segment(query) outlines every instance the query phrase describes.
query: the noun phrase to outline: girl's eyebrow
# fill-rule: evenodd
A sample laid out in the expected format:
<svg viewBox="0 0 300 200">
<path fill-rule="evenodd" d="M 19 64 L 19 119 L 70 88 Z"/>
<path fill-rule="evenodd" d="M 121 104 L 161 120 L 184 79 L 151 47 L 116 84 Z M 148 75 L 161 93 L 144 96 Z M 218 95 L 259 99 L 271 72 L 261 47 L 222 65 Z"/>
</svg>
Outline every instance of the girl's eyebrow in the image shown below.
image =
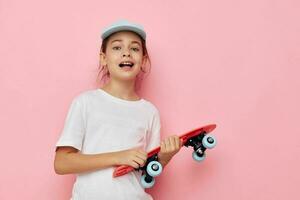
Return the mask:
<svg viewBox="0 0 300 200">
<path fill-rule="evenodd" d="M 119 41 L 117 42 L 120 42 L 124 40 L 117 39 L 112 41 L 111 42 L 111 43 Z M 140 42 L 136 41 L 132 41 L 131 43 L 136 43 L 141 46 Z"/>
</svg>

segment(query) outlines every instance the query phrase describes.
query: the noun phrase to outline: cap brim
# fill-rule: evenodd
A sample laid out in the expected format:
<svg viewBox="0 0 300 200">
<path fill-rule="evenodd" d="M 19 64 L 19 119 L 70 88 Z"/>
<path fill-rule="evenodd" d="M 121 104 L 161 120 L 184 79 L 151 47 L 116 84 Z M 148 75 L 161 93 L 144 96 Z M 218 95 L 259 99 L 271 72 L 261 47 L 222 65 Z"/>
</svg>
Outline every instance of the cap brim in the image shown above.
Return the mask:
<svg viewBox="0 0 300 200">
<path fill-rule="evenodd" d="M 111 35 L 111 34 L 121 31 L 131 31 L 136 33 L 140 36 L 145 40 L 146 38 L 146 33 L 141 29 L 137 27 L 131 26 L 124 25 L 120 26 L 116 26 L 110 27 L 102 32 L 101 38 L 104 39 Z"/>
</svg>

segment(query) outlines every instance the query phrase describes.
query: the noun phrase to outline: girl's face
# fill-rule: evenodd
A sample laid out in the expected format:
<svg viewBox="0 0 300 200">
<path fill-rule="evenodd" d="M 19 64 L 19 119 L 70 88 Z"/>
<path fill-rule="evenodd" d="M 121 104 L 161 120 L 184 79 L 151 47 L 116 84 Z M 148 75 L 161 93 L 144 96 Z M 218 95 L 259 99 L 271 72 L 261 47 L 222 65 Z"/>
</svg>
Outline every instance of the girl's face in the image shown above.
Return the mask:
<svg viewBox="0 0 300 200">
<path fill-rule="evenodd" d="M 141 66 L 143 65 L 145 60 L 143 56 L 143 52 L 142 43 L 140 37 L 136 34 L 132 32 L 128 31 L 122 31 L 114 34 L 109 37 L 107 44 L 106 53 L 101 52 L 100 57 L 100 61 L 103 65 L 107 65 L 108 70 L 111 78 L 121 80 L 134 80 L 141 70 Z"/>
</svg>

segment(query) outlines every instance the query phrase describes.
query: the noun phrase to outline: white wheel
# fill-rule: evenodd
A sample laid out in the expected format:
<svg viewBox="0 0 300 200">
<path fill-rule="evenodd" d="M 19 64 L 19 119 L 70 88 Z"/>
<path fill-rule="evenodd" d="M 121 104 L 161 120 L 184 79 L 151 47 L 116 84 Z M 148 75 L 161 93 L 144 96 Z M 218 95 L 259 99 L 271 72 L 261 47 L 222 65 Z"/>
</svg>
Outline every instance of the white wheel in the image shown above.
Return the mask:
<svg viewBox="0 0 300 200">
<path fill-rule="evenodd" d="M 146 169 L 148 174 L 153 177 L 155 177 L 161 174 L 162 170 L 162 165 L 157 161 L 150 161 L 152 162 L 148 162 L 150 163 L 148 164 Z"/>
<path fill-rule="evenodd" d="M 146 174 L 145 174 L 141 176 L 141 183 L 144 189 L 145 188 L 149 188 L 153 187 L 153 186 L 155 183 L 155 179 L 152 177 L 151 176 L 152 180 L 146 180 Z"/>
<path fill-rule="evenodd" d="M 205 148 L 211 149 L 215 147 L 216 146 L 216 142 L 217 142 L 215 137 L 212 135 L 205 135 L 203 139 L 202 138 L 202 143 Z"/>
<path fill-rule="evenodd" d="M 202 156 L 200 156 L 194 151 L 192 155 L 193 159 L 198 162 L 200 162 L 204 160 L 206 156 L 205 155 L 204 153 Z"/>
</svg>

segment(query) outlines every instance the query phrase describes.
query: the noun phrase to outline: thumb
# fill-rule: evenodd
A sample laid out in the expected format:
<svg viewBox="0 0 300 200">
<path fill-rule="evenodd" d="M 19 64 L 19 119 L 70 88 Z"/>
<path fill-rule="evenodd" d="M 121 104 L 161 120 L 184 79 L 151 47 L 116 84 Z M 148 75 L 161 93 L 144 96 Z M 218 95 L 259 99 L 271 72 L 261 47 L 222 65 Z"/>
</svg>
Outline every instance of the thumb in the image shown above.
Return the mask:
<svg viewBox="0 0 300 200">
<path fill-rule="evenodd" d="M 180 139 L 180 147 L 184 146 L 183 145 L 183 139 Z"/>
</svg>

